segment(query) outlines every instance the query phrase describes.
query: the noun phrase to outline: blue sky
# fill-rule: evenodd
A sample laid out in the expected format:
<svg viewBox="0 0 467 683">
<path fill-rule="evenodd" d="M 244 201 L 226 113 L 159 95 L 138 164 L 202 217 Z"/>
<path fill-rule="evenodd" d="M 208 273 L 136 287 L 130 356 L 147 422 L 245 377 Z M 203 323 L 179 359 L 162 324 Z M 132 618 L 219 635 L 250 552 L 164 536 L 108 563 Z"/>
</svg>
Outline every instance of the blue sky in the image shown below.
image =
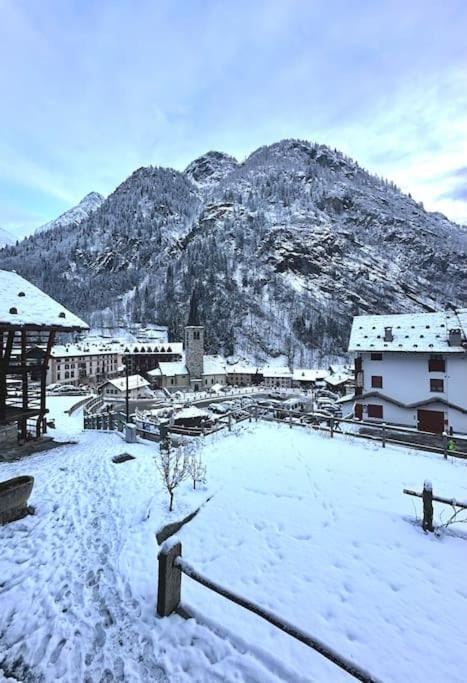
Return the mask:
<svg viewBox="0 0 467 683">
<path fill-rule="evenodd" d="M 292 136 L 326 143 L 349 154 L 368 169 L 393 180 L 432 210 L 440 210 L 457 222 L 467 222 L 467 1 L 457 0 L 136 0 L 0 0 L 0 227 L 20 235 L 53 218 L 94 190 L 107 195 L 137 167 L 151 164 L 184 168 L 192 159 L 213 148 L 243 158 L 259 146 Z"/>
</svg>

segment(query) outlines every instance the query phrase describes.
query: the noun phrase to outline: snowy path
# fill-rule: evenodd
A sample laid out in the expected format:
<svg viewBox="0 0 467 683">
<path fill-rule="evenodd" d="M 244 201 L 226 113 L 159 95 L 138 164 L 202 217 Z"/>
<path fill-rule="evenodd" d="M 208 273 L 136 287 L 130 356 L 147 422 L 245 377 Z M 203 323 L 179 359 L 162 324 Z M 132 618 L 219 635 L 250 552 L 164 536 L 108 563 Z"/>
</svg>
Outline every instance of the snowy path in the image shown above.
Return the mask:
<svg viewBox="0 0 467 683">
<path fill-rule="evenodd" d="M 205 439 L 203 449 L 210 489 L 193 493 L 188 482 L 177 492 L 175 518 L 180 519 L 212 493 L 213 498 L 181 533 L 184 557 L 210 578 L 275 611 L 380 676 L 385 683 L 464 682 L 467 596 L 462 570 L 467 556 L 467 540 L 459 537 L 431 538 L 409 523 L 414 502 L 401 494 L 401 487 L 418 488 L 425 477 L 432 479 L 438 492 L 467 498 L 466 464 L 361 443 L 342 438 L 332 440 L 303 430 L 262 423 Z M 182 600 L 195 613 L 196 619 L 156 618 L 157 564 L 154 531 L 168 519 L 166 498 L 159 492 L 153 459 L 155 444 L 127 445 L 116 434 L 82 433 L 80 416 L 65 416 L 66 400 L 51 400 L 59 437 L 79 442 L 12 463 L 0 464 L 0 480 L 26 472 L 37 478 L 31 500 L 37 514 L 0 528 L 0 670 L 22 683 L 91 683 L 172 681 L 179 683 L 237 682 L 242 683 L 301 683 L 350 681 L 350 677 L 319 656 L 249 613 L 184 578 Z M 121 452 L 130 452 L 136 459 L 116 466 L 110 457 Z"/>
<path fill-rule="evenodd" d="M 190 620 L 174 617 L 162 620 L 155 616 L 157 581 L 157 548 L 153 532 L 167 518 L 166 501 L 158 492 L 153 461 L 154 444 L 128 446 L 117 435 L 81 432 L 81 415 L 67 416 L 62 412 L 74 401 L 61 398 L 50 402 L 57 424 L 56 437 L 80 442 L 30 457 L 21 462 L 0 464 L 0 480 L 28 472 L 36 478 L 31 502 L 36 508 L 35 515 L 0 528 L 0 682 L 2 671 L 14 680 L 24 683 L 59 681 L 66 683 L 108 683 L 115 681 L 142 683 L 168 680 L 183 683 L 239 680 L 252 683 L 277 683 L 282 678 L 271 672 L 268 660 L 250 653 L 242 642 Z M 194 498 L 187 483 L 186 498 L 178 501 L 176 515 L 181 517 L 202 502 L 204 494 Z M 111 456 L 123 452 L 134 454 L 135 460 L 118 465 L 111 462 Z M 145 521 L 149 504 L 157 494 L 150 520 Z"/>
<path fill-rule="evenodd" d="M 115 453 L 115 437 L 111 435 L 85 435 L 81 444 L 38 456 L 22 466 L 36 477 L 36 488 L 47 488 L 37 505 L 37 515 L 2 529 L 2 576 L 9 576 L 1 585 L 1 605 L 8 604 L 0 641 L 0 660 L 7 652 L 9 661 L 18 661 L 17 669 L 21 677 L 21 662 L 25 661 L 33 671 L 41 670 L 47 680 L 105 681 L 126 680 L 133 666 L 140 680 L 164 680 L 163 672 L 134 627 L 141 612 L 138 602 L 132 598 L 130 584 L 122 580 L 118 571 L 119 554 L 125 539 L 123 524 L 130 523 L 133 515 L 142 515 L 149 497 L 131 496 L 131 488 L 141 490 L 142 481 L 133 477 L 125 482 L 119 475 L 124 473 L 111 463 L 110 456 Z M 122 509 L 127 508 L 130 500 L 134 503 L 122 520 Z M 24 613 L 29 616 L 25 625 Z M 128 673 L 124 674 L 124 660 Z"/>
</svg>

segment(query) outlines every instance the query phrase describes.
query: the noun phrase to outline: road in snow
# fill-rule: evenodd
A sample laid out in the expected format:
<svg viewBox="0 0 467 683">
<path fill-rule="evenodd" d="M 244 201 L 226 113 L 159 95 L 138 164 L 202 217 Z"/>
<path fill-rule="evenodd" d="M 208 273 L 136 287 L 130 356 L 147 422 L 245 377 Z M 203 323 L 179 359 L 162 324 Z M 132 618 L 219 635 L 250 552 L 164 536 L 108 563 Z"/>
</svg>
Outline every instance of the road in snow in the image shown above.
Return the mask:
<svg viewBox="0 0 467 683">
<path fill-rule="evenodd" d="M 187 481 L 176 495 L 176 519 L 214 493 L 214 497 L 181 533 L 184 557 L 208 576 L 270 608 L 323 640 L 389 682 L 464 681 L 467 594 L 464 577 L 467 540 L 460 536 L 428 537 L 410 523 L 414 500 L 400 494 L 404 485 L 418 489 L 426 476 L 440 494 L 467 498 L 465 463 L 447 463 L 436 457 L 337 438 L 333 440 L 295 428 L 263 424 L 241 428 L 237 434 L 212 436 L 204 442 L 204 457 L 208 467 L 208 489 L 193 495 Z M 50 403 L 60 437 L 80 442 L 14 463 L 0 463 L 0 479 L 27 473 L 37 478 L 31 501 L 37 514 L 0 528 L 0 667 L 15 680 L 76 683 L 170 681 L 190 682 L 229 681 L 348 681 L 352 679 L 308 649 L 184 577 L 183 602 L 200 615 L 197 622 L 176 617 L 161 620 L 154 616 L 157 574 L 154 530 L 169 517 L 153 464 L 154 444 L 126 445 L 116 434 L 81 433 L 81 415 L 66 417 L 63 412 L 75 399 L 53 398 Z M 131 452 L 137 459 L 118 465 L 111 463 L 112 454 Z"/>
</svg>

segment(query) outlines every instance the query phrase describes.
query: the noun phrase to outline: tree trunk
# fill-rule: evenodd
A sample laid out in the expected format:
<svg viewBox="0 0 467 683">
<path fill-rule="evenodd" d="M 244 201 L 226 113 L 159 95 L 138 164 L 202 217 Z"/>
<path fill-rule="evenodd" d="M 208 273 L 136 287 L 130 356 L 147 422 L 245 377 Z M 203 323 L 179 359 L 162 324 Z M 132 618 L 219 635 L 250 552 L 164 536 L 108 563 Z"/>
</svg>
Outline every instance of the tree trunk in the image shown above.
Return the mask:
<svg viewBox="0 0 467 683">
<path fill-rule="evenodd" d="M 173 492 L 170 491 L 169 493 L 170 497 L 170 502 L 169 511 L 172 511 L 173 509 L 173 502 L 174 496 Z"/>
</svg>

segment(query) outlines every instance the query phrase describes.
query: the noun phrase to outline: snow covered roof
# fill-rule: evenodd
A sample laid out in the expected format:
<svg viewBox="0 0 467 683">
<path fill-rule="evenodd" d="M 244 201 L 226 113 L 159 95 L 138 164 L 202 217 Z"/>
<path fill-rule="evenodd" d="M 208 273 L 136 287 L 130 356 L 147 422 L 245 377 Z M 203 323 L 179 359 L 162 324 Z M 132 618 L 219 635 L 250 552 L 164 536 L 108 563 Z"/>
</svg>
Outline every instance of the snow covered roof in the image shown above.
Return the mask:
<svg viewBox="0 0 467 683">
<path fill-rule="evenodd" d="M 131 390 L 145 387 L 149 386 L 149 382 L 139 374 L 128 376 L 128 389 Z M 126 377 L 110 379 L 104 384 L 110 384 L 117 388 L 118 390 L 122 391 L 126 391 Z"/>
<path fill-rule="evenodd" d="M 119 344 L 111 344 L 99 343 L 87 344 L 84 342 L 75 344 L 59 345 L 52 346 L 51 357 L 62 358 L 67 358 L 77 356 L 81 356 L 100 355 L 121 353 L 121 348 Z"/>
<path fill-rule="evenodd" d="M 84 330 L 89 328 L 87 324 L 48 295 L 13 271 L 0 270 L 0 324 L 14 327 L 35 326 L 68 330 Z"/>
<path fill-rule="evenodd" d="M 255 374 L 259 371 L 257 367 L 247 366 L 236 365 L 232 366 L 228 366 L 226 369 L 227 374 Z"/>
<path fill-rule="evenodd" d="M 180 419 L 186 419 L 200 417 L 209 417 L 209 413 L 192 406 L 191 407 L 185 408 L 176 413 L 175 420 Z"/>
<path fill-rule="evenodd" d="M 449 330 L 460 330 L 464 343 L 467 339 L 467 307 L 456 312 L 452 311 L 415 314 L 399 314 L 358 316 L 354 318 L 349 344 L 349 351 L 395 351 L 459 353 L 465 351 L 462 345 L 449 345 Z"/>
<path fill-rule="evenodd" d="M 288 367 L 264 367 L 261 371 L 264 377 L 271 377 L 288 378 L 292 378 L 292 373 Z"/>
<path fill-rule="evenodd" d="M 346 372 L 334 372 L 336 373 L 327 375 L 324 379 L 325 383 L 332 386 L 337 386 L 346 382 L 353 380 L 353 374 Z"/>
<path fill-rule="evenodd" d="M 92 355 L 119 354 L 123 355 L 128 354 L 157 354 L 172 353 L 182 355 L 183 348 L 183 344 L 179 342 L 169 343 L 160 343 L 156 344 L 143 342 L 133 343 L 118 341 L 109 342 L 104 340 L 95 339 L 88 341 L 86 339 L 75 344 L 60 345 L 56 345 L 52 348 L 51 355 L 55 357 L 87 356 Z"/>
<path fill-rule="evenodd" d="M 180 361 L 166 362 L 160 362 L 159 367 L 152 370 L 147 373 L 149 375 L 154 377 L 163 376 L 167 376 L 169 377 L 177 375 L 189 375 L 184 359 Z"/>
<path fill-rule="evenodd" d="M 225 364 L 225 360 L 222 356 L 214 355 L 205 355 L 203 358 L 203 375 L 221 375 L 225 374 L 226 370 Z"/>
<path fill-rule="evenodd" d="M 309 381 L 314 382 L 320 379 L 324 379 L 328 374 L 327 370 L 316 369 L 302 368 L 298 368 L 293 370 L 292 374 L 294 381 Z"/>
<path fill-rule="evenodd" d="M 182 354 L 183 348 L 183 344 L 179 342 L 156 343 L 152 342 L 138 342 L 134 343 L 130 342 L 131 343 L 124 343 L 121 345 L 123 353 L 137 354 L 166 353 L 171 353 Z"/>
</svg>

